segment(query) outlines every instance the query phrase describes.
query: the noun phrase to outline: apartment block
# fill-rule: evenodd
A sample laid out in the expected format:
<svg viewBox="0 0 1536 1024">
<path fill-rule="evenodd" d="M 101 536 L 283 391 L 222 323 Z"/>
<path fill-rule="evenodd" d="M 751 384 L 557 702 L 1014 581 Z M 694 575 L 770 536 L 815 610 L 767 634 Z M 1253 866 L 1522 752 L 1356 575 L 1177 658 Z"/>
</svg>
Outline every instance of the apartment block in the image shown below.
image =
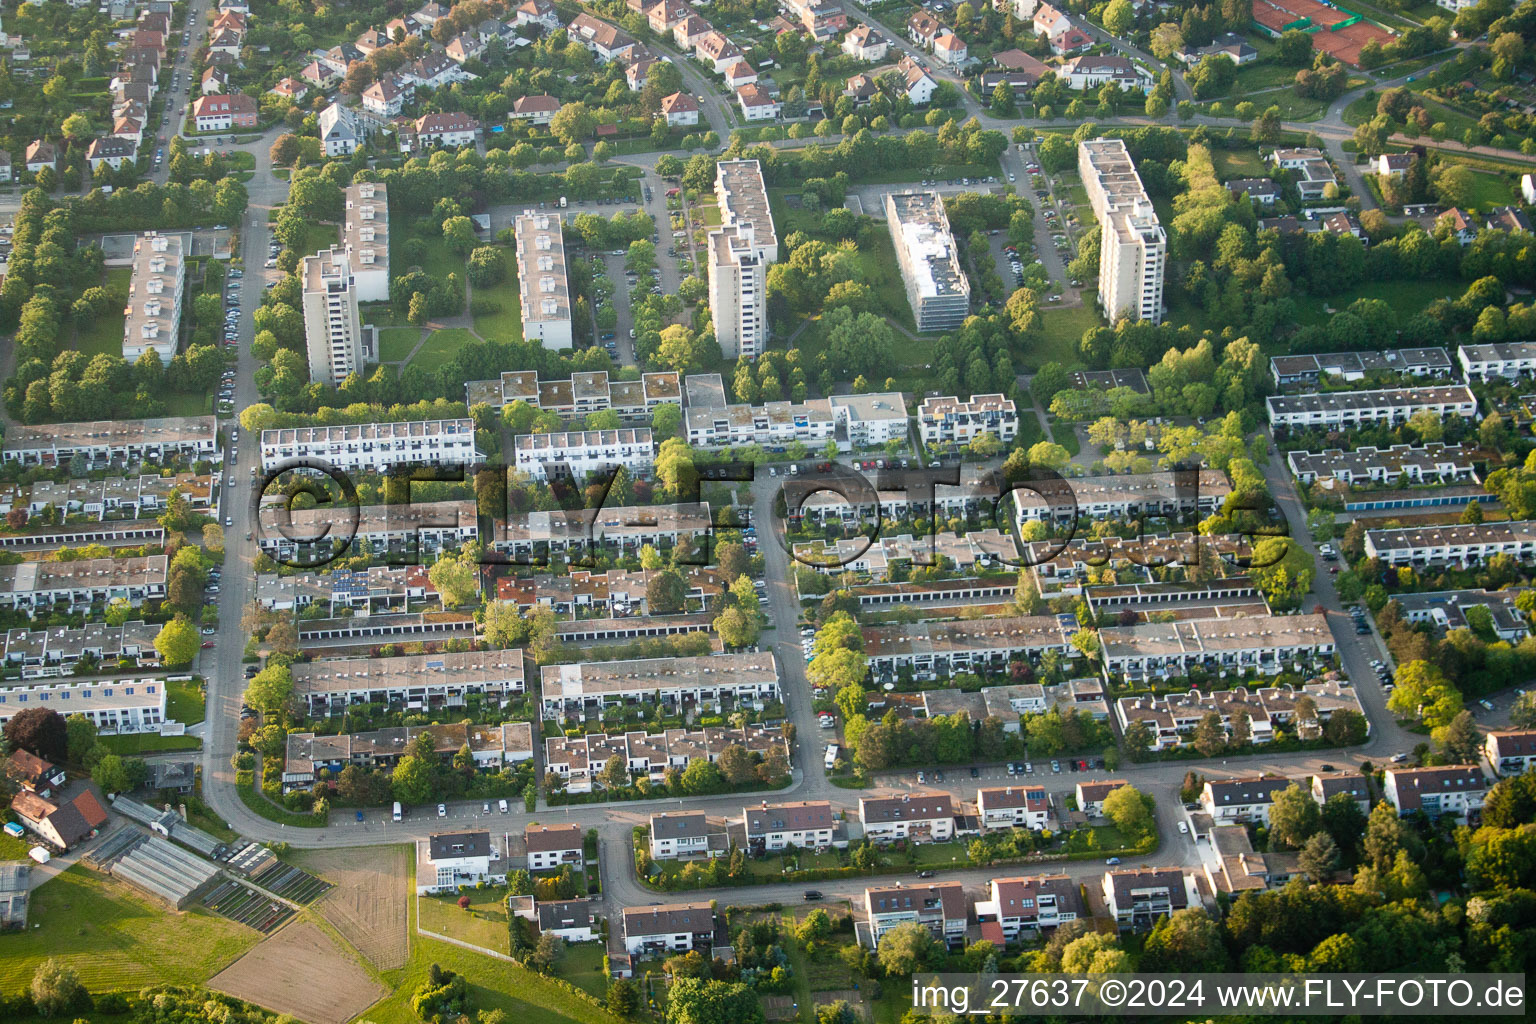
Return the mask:
<svg viewBox="0 0 1536 1024">
<path fill-rule="evenodd" d="M 1003 668 L 1015 658 L 1037 657 L 1049 649 L 1064 654 L 1071 653 L 1070 635 L 1077 631 L 1075 622 L 1069 627 L 1056 615 L 1043 615 L 967 620 L 938 620 L 890 626 L 873 626 L 862 629 L 864 650 L 875 678 L 889 677 L 904 669 L 912 672 L 918 679 L 932 679 L 958 672 Z"/>
<path fill-rule="evenodd" d="M 1483 747 L 1484 753 L 1497 776 L 1504 777 L 1524 774 L 1536 764 L 1536 730 L 1524 729 L 1506 729 L 1502 730 L 1490 730 L 1486 735 Z"/>
<path fill-rule="evenodd" d="M 417 895 L 451 891 L 462 885 L 473 885 L 504 880 L 508 862 L 492 841 L 488 831 L 479 830 L 431 834 L 425 842 L 418 841 Z"/>
<path fill-rule="evenodd" d="M 744 808 L 743 816 L 748 847 L 751 852 L 773 852 L 792 847 L 798 849 L 824 849 L 836 845 L 847 846 L 847 837 L 840 828 L 830 803 L 826 801 L 805 801 L 769 803 L 765 800 L 758 806 Z"/>
<path fill-rule="evenodd" d="M 550 719 L 573 716 L 583 720 L 590 715 L 601 718 L 603 709 L 656 701 L 673 706 L 721 707 L 724 701 L 761 705 L 781 700 L 778 665 L 772 653 L 742 653 L 698 657 L 599 662 L 544 666 L 541 670 L 540 697 L 544 717 Z"/>
<path fill-rule="evenodd" d="M 11 424 L 0 446 L 0 459 L 25 465 L 57 466 L 67 464 L 77 455 L 85 457 L 90 468 L 99 470 L 114 461 L 133 463 L 144 461 L 162 462 L 177 457 L 218 461 L 217 426 L 214 416 L 203 416 L 26 425 Z"/>
<path fill-rule="evenodd" d="M 1158 921 L 1199 901 L 1192 876 L 1186 876 L 1179 868 L 1144 868 L 1106 871 L 1103 877 L 1102 888 L 1105 905 L 1114 917 L 1120 930 L 1148 930 Z"/>
<path fill-rule="evenodd" d="M 860 818 L 868 840 L 878 843 L 905 840 L 921 842 L 939 842 L 953 839 L 955 832 L 955 811 L 950 794 L 939 792 L 913 792 L 896 797 L 860 799 Z"/>
<path fill-rule="evenodd" d="M 952 330 L 959 327 L 969 314 L 970 283 L 961 267 L 942 199 L 936 191 L 888 193 L 885 202 L 886 216 L 910 306 L 919 332 L 924 333 Z"/>
<path fill-rule="evenodd" d="M 601 550 L 636 553 L 645 545 L 668 547 L 707 536 L 713 528 L 710 509 L 708 503 L 682 503 L 669 505 L 641 506 L 608 506 L 593 510 L 574 510 L 536 511 L 509 517 L 502 527 L 496 548 L 524 560 L 539 555 L 561 554 L 572 557 L 583 552 Z"/>
<path fill-rule="evenodd" d="M 466 386 L 466 405 L 486 404 L 499 408 L 521 401 L 534 408 L 574 417 L 611 409 L 623 419 L 638 420 L 647 418 L 661 405 L 682 405 L 682 391 L 678 374 L 672 371 L 644 373 L 638 381 L 613 380 L 606 371 L 576 372 L 570 380 L 540 380 L 535 370 L 503 372 L 498 379 L 469 382 Z"/>
<path fill-rule="evenodd" d="M 434 756 L 447 763 L 464 747 L 469 746 L 473 766 L 478 770 L 497 771 L 507 765 L 533 759 L 532 726 L 526 722 L 509 722 L 498 726 L 459 722 L 417 726 L 394 726 L 366 732 L 332 735 L 296 732 L 288 733 L 282 782 L 286 788 L 308 787 L 325 771 L 334 776 L 350 765 L 370 770 L 393 767 L 404 756 L 417 752 L 424 736 L 430 739 Z"/>
<path fill-rule="evenodd" d="M 894 441 L 905 441 L 908 435 L 909 421 L 904 397 L 900 392 L 836 395 L 828 400 L 839 431 L 839 448 L 858 450 L 882 447 Z"/>
<path fill-rule="evenodd" d="M 432 555 L 479 538 L 478 515 L 474 501 L 467 500 L 362 506 L 342 509 L 326 506 L 288 509 L 283 502 L 264 503 L 258 511 L 257 545 L 269 556 L 293 563 L 332 557 L 339 541 L 350 541 L 344 550 L 381 554 L 398 551 Z"/>
<path fill-rule="evenodd" d="M 350 375 L 364 371 L 366 360 L 357 286 L 352 273 L 351 261 L 345 249 L 335 247 L 302 260 L 301 277 L 306 347 L 311 382 L 340 386 Z"/>
<path fill-rule="evenodd" d="M 990 900 L 976 903 L 975 912 L 985 934 L 987 922 L 995 921 L 1001 928 L 1005 940 L 1009 941 L 1075 920 L 1086 912 L 1078 884 L 1066 874 L 994 878 L 989 882 Z"/>
<path fill-rule="evenodd" d="M 515 249 L 521 304 L 522 325 L 525 339 L 536 340 L 546 349 L 563 350 L 573 348 L 572 315 L 560 214 L 529 210 L 514 219 Z"/>
<path fill-rule="evenodd" d="M 56 711 L 67 718 L 76 714 L 84 715 L 102 734 L 157 733 L 167 721 L 165 683 L 161 678 L 118 678 L 88 681 L 63 680 L 0 686 L 0 726 L 23 711 L 39 707 Z"/>
<path fill-rule="evenodd" d="M 1355 351 L 1335 353 L 1274 356 L 1270 361 L 1271 376 L 1277 387 L 1319 384 L 1324 374 L 1350 382 L 1362 380 L 1369 375 L 1393 375 L 1401 377 L 1449 377 L 1455 368 L 1449 353 L 1443 346 L 1380 351 Z"/>
<path fill-rule="evenodd" d="M 262 468 L 268 471 L 295 460 L 314 459 L 339 469 L 382 473 L 394 466 L 425 464 L 466 465 L 481 461 L 474 443 L 474 420 L 460 419 L 392 422 L 268 429 L 261 433 Z"/>
<path fill-rule="evenodd" d="M 1122 519 L 1149 516 L 1209 515 L 1220 507 L 1232 491 L 1226 474 L 1218 470 L 1201 468 L 1197 471 L 1161 471 L 1145 474 L 1071 478 L 1039 483 L 1037 489 L 1018 488 L 1009 492 L 1019 524 L 1037 519 L 1062 523 L 1074 522 L 1081 517 Z"/>
<path fill-rule="evenodd" d="M 1371 804 L 1370 785 L 1366 777 L 1352 771 L 1313 774 L 1310 778 L 1308 787 L 1315 803 L 1321 806 L 1339 794 L 1345 794 L 1352 799 L 1363 814 L 1368 815 Z"/>
<path fill-rule="evenodd" d="M 1011 442 L 1017 435 L 1019 422 L 1015 403 L 1000 394 L 974 395 L 966 401 L 953 396 L 925 398 L 917 410 L 919 432 L 923 445 L 948 443 L 966 445 L 981 433 L 989 433 L 1004 443 Z"/>
<path fill-rule="evenodd" d="M 73 561 L 20 562 L 0 566 L 0 606 L 28 610 L 46 608 L 83 609 L 122 597 L 136 608 L 147 599 L 163 599 L 166 593 L 168 559 L 163 554 L 143 557 L 78 559 Z"/>
<path fill-rule="evenodd" d="M 1377 558 L 1393 566 L 1455 565 L 1465 567 L 1483 563 L 1499 554 L 1507 554 L 1518 562 L 1529 563 L 1536 555 L 1536 521 L 1511 521 L 1479 524 L 1372 530 L 1366 530 L 1365 550 L 1368 557 Z"/>
<path fill-rule="evenodd" d="M 979 822 L 983 830 L 1009 829 L 1022 827 L 1037 831 L 1045 829 L 1049 822 L 1049 802 L 1045 788 L 1041 786 L 1008 786 L 977 789 L 977 805 Z"/>
<path fill-rule="evenodd" d="M 1403 816 L 1423 810 L 1431 819 L 1447 815 L 1462 819 L 1483 806 L 1489 784 L 1480 767 L 1473 765 L 1460 765 L 1419 768 L 1389 767 L 1385 774 L 1384 793 L 1387 800 Z"/>
<path fill-rule="evenodd" d="M 927 928 L 936 939 L 953 948 L 963 944 L 970 917 L 969 901 L 960 882 L 941 882 L 908 886 L 899 883 L 865 889 L 864 900 L 870 946 L 877 947 L 884 935 L 899 925 L 915 922 Z"/>
<path fill-rule="evenodd" d="M 1203 810 L 1217 825 L 1256 823 L 1267 827 L 1274 794 L 1288 788 L 1293 783 L 1290 779 L 1278 776 L 1258 776 L 1206 782 L 1199 801 Z"/>
<path fill-rule="evenodd" d="M 724 854 L 727 849 L 726 834 L 722 828 L 711 825 L 705 813 L 700 811 L 652 813 L 649 822 L 649 852 L 653 860 L 668 860 L 692 857 L 708 857 Z"/>
<path fill-rule="evenodd" d="M 1394 445 L 1384 449 L 1366 445 L 1351 451 L 1332 449 L 1319 452 L 1293 451 L 1287 456 L 1290 469 L 1300 483 L 1310 485 L 1319 480 L 1330 480 L 1351 486 L 1374 485 L 1415 485 L 1425 483 L 1446 484 L 1469 481 L 1476 482 L 1475 461 L 1480 457 L 1477 445 L 1430 442 L 1422 445 Z"/>
<path fill-rule="evenodd" d="M 388 196 L 386 184 L 372 182 L 359 182 L 345 188 L 344 247 L 347 254 L 357 301 L 367 303 L 388 301 L 390 277 Z"/>
<path fill-rule="evenodd" d="M 1475 378 L 1486 381 L 1494 378 L 1515 379 L 1536 375 L 1536 342 L 1503 343 L 1462 345 L 1458 347 L 1458 360 L 1468 380 Z"/>
<path fill-rule="evenodd" d="M 135 240 L 125 319 L 122 353 L 125 361 L 133 364 L 146 352 L 153 352 L 163 364 L 169 364 L 177 352 L 185 286 L 186 269 L 182 235 L 147 232 Z"/>
<path fill-rule="evenodd" d="M 1351 429 L 1374 424 L 1400 425 L 1419 412 L 1430 412 L 1442 418 L 1453 416 L 1474 419 L 1477 415 L 1477 400 L 1470 388 L 1460 385 L 1447 385 L 1370 391 L 1346 391 L 1288 396 L 1272 396 L 1267 399 L 1268 418 L 1272 427 L 1302 429 Z"/>
<path fill-rule="evenodd" d="M 623 940 L 626 952 L 631 956 L 681 954 L 697 948 L 709 949 L 713 944 L 716 925 L 714 911 L 710 902 L 688 902 L 640 907 L 625 907 L 622 912 Z"/>
<path fill-rule="evenodd" d="M 1299 689 L 1283 686 L 1252 689 L 1240 686 L 1227 690 L 1172 693 L 1161 696 L 1122 697 L 1115 702 L 1116 717 L 1122 733 L 1137 721 L 1147 726 L 1153 738 L 1148 749 L 1158 751 L 1185 744 L 1207 713 L 1216 712 L 1225 737 L 1230 738 L 1235 717 L 1247 717 L 1251 741 L 1256 746 L 1270 742 L 1276 735 L 1276 726 L 1289 725 L 1304 738 L 1318 737 L 1322 726 L 1339 710 L 1351 711 L 1363 715 L 1363 710 L 1352 686 L 1332 681 L 1306 684 Z M 1297 720 L 1297 706 L 1303 697 L 1310 699 L 1317 712 L 1314 721 Z"/>
<path fill-rule="evenodd" d="M 1111 322 L 1124 317 L 1161 322 L 1165 272 L 1168 255 L 1168 240 L 1122 139 L 1101 138 L 1079 142 L 1079 171 L 1101 231 L 1098 301 Z"/>
<path fill-rule="evenodd" d="M 319 717 L 337 713 L 351 705 L 377 703 L 412 711 L 464 706 L 466 696 L 473 695 L 501 705 L 526 689 L 523 651 L 515 649 L 369 658 L 339 658 L 295 663 L 292 667 L 297 698 L 305 705 L 309 715 Z"/>
<path fill-rule="evenodd" d="M 1099 632 L 1106 675 L 1123 675 L 1132 679 L 1184 675 L 1192 667 L 1243 671 L 1251 669 L 1272 676 L 1297 661 L 1332 656 L 1335 642 L 1325 616 L 1308 614 L 1283 616 L 1274 615 L 1143 624 L 1125 627 L 1107 627 Z"/>
<path fill-rule="evenodd" d="M 90 622 L 79 628 L 57 627 L 33 630 L 18 627 L 7 632 L 0 640 L 0 661 L 8 667 L 19 668 L 22 679 L 31 679 L 72 675 L 80 663 L 87 659 L 115 665 L 129 660 L 141 668 L 159 664 L 159 656 L 153 642 L 161 627 L 157 624 L 135 621 L 116 626 Z"/>
<path fill-rule="evenodd" d="M 1392 599 L 1399 603 L 1404 618 L 1411 623 L 1430 623 L 1440 630 L 1470 629 L 1473 625 L 1466 614 L 1470 609 L 1479 608 L 1487 611 L 1491 627 L 1499 640 L 1517 644 L 1531 633 L 1531 622 L 1517 604 L 1518 598 L 1529 588 L 1512 588 L 1498 591 L 1488 591 L 1476 589 L 1394 594 Z"/>
<path fill-rule="evenodd" d="M 722 160 L 717 165 L 715 189 L 721 212 L 722 226 L 708 235 L 707 245 L 709 300 L 717 337 L 724 357 L 755 359 L 765 349 L 769 331 L 766 303 L 766 278 L 768 267 L 778 259 L 778 242 L 760 166 L 757 160 Z"/>
<path fill-rule="evenodd" d="M 555 472 L 567 474 L 580 483 L 593 473 L 607 473 L 620 466 L 624 467 L 632 477 L 648 476 L 654 466 L 656 449 L 650 428 L 622 428 L 614 430 L 598 430 L 519 435 L 514 438 L 515 468 L 542 482 Z"/>
</svg>

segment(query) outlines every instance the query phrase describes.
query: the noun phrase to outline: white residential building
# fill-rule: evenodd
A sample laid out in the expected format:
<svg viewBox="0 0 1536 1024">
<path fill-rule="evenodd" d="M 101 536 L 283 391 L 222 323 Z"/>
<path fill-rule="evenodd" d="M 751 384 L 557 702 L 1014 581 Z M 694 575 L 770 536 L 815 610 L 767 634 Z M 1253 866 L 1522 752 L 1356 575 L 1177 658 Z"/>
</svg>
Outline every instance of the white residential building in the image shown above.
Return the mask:
<svg viewBox="0 0 1536 1024">
<path fill-rule="evenodd" d="M 365 142 L 368 134 L 356 112 L 333 101 L 319 116 L 319 132 L 325 155 L 329 157 L 345 156 L 354 153 Z"/>
<path fill-rule="evenodd" d="M 351 374 L 363 372 L 366 361 L 357 289 L 347 254 L 342 248 L 334 247 L 322 253 L 303 258 L 301 270 L 302 294 L 306 347 L 311 381 L 339 387 Z"/>
<path fill-rule="evenodd" d="M 1274 675 L 1296 660 L 1328 657 L 1334 652 L 1334 638 L 1325 616 L 1309 614 L 1199 619 L 1104 628 L 1099 632 L 1105 673 L 1136 678 L 1185 674 L 1192 667 L 1219 666 L 1224 669 L 1251 670 Z"/>
<path fill-rule="evenodd" d="M 489 831 L 471 831 L 431 834 L 425 842 L 419 842 L 420 861 L 417 872 L 417 895 L 454 891 L 461 885 L 473 885 L 504 878 L 506 873 L 505 861 L 492 844 Z"/>
<path fill-rule="evenodd" d="M 536 340 L 546 349 L 558 350 L 571 349 L 574 345 L 570 295 L 567 278 L 561 215 L 528 210 L 514 220 L 522 324 L 525 340 Z"/>
<path fill-rule="evenodd" d="M 1023 827 L 1036 831 L 1044 830 L 1049 824 L 1049 802 L 1044 785 L 982 788 L 977 791 L 978 822 L 985 831 Z"/>
<path fill-rule="evenodd" d="M 1517 521 L 1375 530 L 1366 530 L 1365 551 L 1369 557 L 1380 559 L 1391 566 L 1459 565 L 1468 566 L 1484 563 L 1496 555 L 1508 555 L 1517 562 L 1529 564 L 1536 556 L 1536 521 Z"/>
<path fill-rule="evenodd" d="M 23 711 L 34 708 L 53 709 L 65 717 L 82 714 L 103 734 L 158 733 L 167 720 L 165 681 L 159 678 L 117 678 L 104 680 L 76 681 L 71 679 L 0 686 L 0 725 Z"/>
<path fill-rule="evenodd" d="M 623 939 L 626 952 L 631 956 L 681 954 L 697 948 L 707 949 L 713 945 L 716 925 L 715 914 L 711 903 L 702 901 L 626 908 L 622 911 Z"/>
<path fill-rule="evenodd" d="M 1165 270 L 1168 254 L 1167 238 L 1122 139 L 1099 138 L 1079 143 L 1079 170 L 1095 215 L 1101 228 L 1098 300 L 1108 318 L 1113 321 L 1126 317 L 1159 323 L 1162 315 Z"/>
<path fill-rule="evenodd" d="M 1423 810 L 1431 819 L 1446 815 L 1465 819 L 1468 813 L 1482 808 L 1488 787 L 1487 780 L 1480 767 L 1473 765 L 1415 768 L 1389 767 L 1385 773 L 1384 794 L 1387 800 L 1403 816 Z"/>
<path fill-rule="evenodd" d="M 898 884 L 866 888 L 864 901 L 870 940 L 876 948 L 885 934 L 902 924 L 914 922 L 925 926 L 935 938 L 950 947 L 956 947 L 964 943 L 970 916 L 969 902 L 961 882 L 940 882 L 907 886 Z"/>
<path fill-rule="evenodd" d="M 146 352 L 154 352 L 163 364 L 169 364 L 177 353 L 186 274 L 182 235 L 147 232 L 135 240 L 122 349 L 123 359 L 132 365 Z"/>
<path fill-rule="evenodd" d="M 557 870 L 569 864 L 575 870 L 579 870 L 585 865 L 582 829 L 578 825 L 567 823 L 547 825 L 530 824 L 525 827 L 524 838 L 527 856 L 527 867 L 531 872 Z"/>
<path fill-rule="evenodd" d="M 67 464 L 77 455 L 84 456 L 91 468 L 103 468 L 113 460 L 135 463 L 148 459 L 160 462 L 175 457 L 218 460 L 219 456 L 216 419 L 211 416 L 58 423 L 31 426 L 18 424 L 10 426 L 0 444 L 0 459 L 25 465 L 59 466 Z"/>
<path fill-rule="evenodd" d="M 959 327 L 969 314 L 970 282 L 961 268 L 942 199 L 936 191 L 888 193 L 885 201 L 886 215 L 907 295 L 919 332 L 926 333 L 951 330 Z"/>
<path fill-rule="evenodd" d="M 474 443 L 474 421 L 464 417 L 460 419 L 373 423 L 269 429 L 261 432 L 262 467 L 266 471 L 298 459 L 317 459 L 343 470 L 361 470 L 381 473 L 393 466 L 422 464 L 465 465 L 481 461 Z"/>
<path fill-rule="evenodd" d="M 388 301 L 390 278 L 388 197 L 386 184 L 371 182 L 359 182 L 345 188 L 344 241 L 357 301 L 367 303 Z"/>
<path fill-rule="evenodd" d="M 760 851 L 773 852 L 792 847 L 798 849 L 824 849 L 836 845 L 847 845 L 846 836 L 838 842 L 840 835 L 834 810 L 828 801 L 806 801 L 771 803 L 765 801 L 758 806 L 744 807 L 745 834 L 749 851 L 756 853 Z"/>
<path fill-rule="evenodd" d="M 1454 416 L 1475 419 L 1477 415 L 1477 399 L 1469 387 L 1462 385 L 1433 385 L 1412 388 L 1365 391 L 1344 391 L 1288 396 L 1272 396 L 1267 399 L 1268 418 L 1272 427 L 1292 429 L 1351 429 L 1374 424 L 1401 425 L 1418 412 L 1430 412 L 1441 418 Z"/>
<path fill-rule="evenodd" d="M 769 329 L 766 305 L 766 279 L 768 267 L 778 259 L 778 243 L 760 165 L 757 160 L 723 160 L 717 164 L 715 190 L 721 213 L 721 228 L 710 233 L 707 241 L 709 300 L 717 338 L 725 358 L 756 358 L 766 347 Z"/>
<path fill-rule="evenodd" d="M 897 797 L 860 799 L 860 815 L 867 840 L 878 843 L 905 840 L 920 842 L 939 842 L 953 839 L 955 831 L 955 811 L 949 794 L 937 792 L 915 792 Z"/>
<path fill-rule="evenodd" d="M 1536 376 L 1536 342 L 1511 342 L 1504 343 L 1461 345 L 1458 349 L 1457 357 L 1468 380 L 1476 378 L 1486 381 L 1496 377 L 1511 379 Z"/>
<path fill-rule="evenodd" d="M 1106 871 L 1103 877 L 1102 889 L 1105 905 L 1121 930 L 1148 930 L 1161 918 L 1167 918 L 1188 906 L 1200 903 L 1194 875 L 1185 875 L 1180 868 L 1143 868 Z"/>
<path fill-rule="evenodd" d="M 926 397 L 917 410 L 918 426 L 922 444 L 927 445 L 947 443 L 966 445 L 981 433 L 989 433 L 1003 443 L 1011 442 L 1017 435 L 1019 422 L 1015 403 L 1001 394 L 973 395 L 968 401 L 953 397 Z"/>
<path fill-rule="evenodd" d="M 1113 779 L 1103 781 L 1081 782 L 1076 785 L 1075 794 L 1078 810 L 1091 818 L 1104 817 L 1103 803 L 1112 792 L 1130 784 L 1126 779 Z"/>
<path fill-rule="evenodd" d="M 1203 811 L 1211 816 L 1215 825 L 1256 823 L 1268 827 L 1269 813 L 1275 794 L 1292 786 L 1292 780 L 1281 776 L 1256 776 L 1252 777 L 1205 782 L 1199 801 Z"/>
<path fill-rule="evenodd" d="M 649 852 L 653 860 L 668 860 L 692 857 L 706 857 L 725 852 L 723 842 L 718 850 L 711 849 L 711 835 L 717 835 L 723 840 L 725 836 L 723 830 L 711 827 L 703 811 L 681 811 L 651 814 L 649 825 Z"/>
<path fill-rule="evenodd" d="M 523 650 L 515 649 L 407 655 L 379 658 L 355 657 L 298 662 L 292 666 L 296 697 L 313 718 L 343 712 L 349 705 L 380 704 L 417 711 L 436 707 L 462 705 L 470 695 L 502 707 L 513 697 L 526 691 Z"/>
<path fill-rule="evenodd" d="M 581 482 L 593 473 L 607 473 L 617 466 L 623 466 L 633 477 L 648 476 L 654 464 L 656 449 L 650 428 L 621 428 L 614 430 L 601 430 L 519 435 L 514 438 L 515 464 L 517 469 L 540 481 L 546 480 L 551 470 L 557 468 Z"/>
<path fill-rule="evenodd" d="M 552 665 L 542 667 L 540 692 L 543 716 L 547 719 L 601 717 L 602 709 L 658 702 L 664 706 L 679 707 L 685 703 L 722 709 L 726 701 L 753 706 L 782 700 L 777 663 L 772 653 L 743 653 L 684 658 L 665 658 Z"/>
<path fill-rule="evenodd" d="M 1483 749 L 1488 761 L 1497 776 L 1504 777 L 1523 774 L 1531 770 L 1536 763 L 1536 730 L 1526 729 L 1508 729 L 1504 730 L 1490 730 L 1486 735 Z"/>
<path fill-rule="evenodd" d="M 1000 925 L 1005 939 L 1009 941 L 1075 920 L 1085 912 L 1078 883 L 1068 875 L 1054 875 L 995 878 L 990 881 L 990 899 L 976 904 L 976 915 L 979 922 L 995 921 Z"/>
</svg>

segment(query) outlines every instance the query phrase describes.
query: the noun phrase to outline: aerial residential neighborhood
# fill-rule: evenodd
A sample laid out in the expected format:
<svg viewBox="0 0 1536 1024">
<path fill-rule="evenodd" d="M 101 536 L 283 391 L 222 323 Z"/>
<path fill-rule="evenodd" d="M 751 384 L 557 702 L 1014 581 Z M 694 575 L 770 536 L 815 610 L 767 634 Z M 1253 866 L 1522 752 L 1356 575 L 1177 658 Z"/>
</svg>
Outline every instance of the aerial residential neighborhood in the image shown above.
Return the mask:
<svg viewBox="0 0 1536 1024">
<path fill-rule="evenodd" d="M 1536 783 L 1536 1 L 1048 3 L 1043 0 L 518 0 L 326 5 L 247 0 L 30 0 L 0 8 L 0 961 L 6 1020 L 351 1024 L 911 1024 L 928 976 L 1197 978 L 1207 973 L 1521 978 L 1530 962 Z M 1078 1019 L 1092 1006 L 1032 1004 L 1011 1017 Z M 1211 1006 L 1170 1019 L 1237 1020 Z"/>
</svg>

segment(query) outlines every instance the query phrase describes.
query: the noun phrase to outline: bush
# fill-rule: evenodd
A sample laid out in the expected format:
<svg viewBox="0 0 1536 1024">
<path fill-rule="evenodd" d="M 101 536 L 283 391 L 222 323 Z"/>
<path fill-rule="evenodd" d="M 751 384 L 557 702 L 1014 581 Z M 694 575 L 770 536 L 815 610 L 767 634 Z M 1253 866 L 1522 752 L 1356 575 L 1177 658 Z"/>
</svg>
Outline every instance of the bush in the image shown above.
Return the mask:
<svg viewBox="0 0 1536 1024">
<path fill-rule="evenodd" d="M 491 299 L 475 297 L 470 303 L 470 313 L 475 316 L 488 316 L 498 314 L 502 311 L 503 307 L 501 303 Z"/>
</svg>

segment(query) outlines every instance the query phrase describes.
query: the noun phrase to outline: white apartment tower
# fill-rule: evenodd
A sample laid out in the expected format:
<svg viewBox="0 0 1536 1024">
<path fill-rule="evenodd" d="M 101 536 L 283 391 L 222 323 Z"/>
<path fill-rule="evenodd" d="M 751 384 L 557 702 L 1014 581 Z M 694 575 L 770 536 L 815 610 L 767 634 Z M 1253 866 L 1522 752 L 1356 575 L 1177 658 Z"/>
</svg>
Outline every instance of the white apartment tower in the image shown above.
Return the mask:
<svg viewBox="0 0 1536 1024">
<path fill-rule="evenodd" d="M 766 276 L 768 268 L 778 257 L 778 243 L 759 162 L 755 160 L 730 160 L 717 163 L 716 192 L 722 215 L 722 226 L 708 236 L 708 277 L 710 306 L 717 338 L 724 356 L 733 359 L 743 356 L 755 360 L 767 346 L 768 330 L 766 307 Z"/>
<path fill-rule="evenodd" d="M 169 364 L 176 354 L 185 282 L 185 266 L 182 236 L 148 232 L 138 238 L 135 243 L 123 339 L 123 358 L 131 364 L 148 351 L 154 352 L 163 364 Z"/>
<path fill-rule="evenodd" d="M 933 190 L 886 194 L 886 214 L 903 280 L 918 332 L 924 333 L 951 330 L 959 327 L 969 314 L 970 284 L 960 265 L 941 197 Z"/>
<path fill-rule="evenodd" d="M 1101 230 L 1101 248 L 1098 289 L 1099 302 L 1107 317 L 1113 321 L 1125 316 L 1157 323 L 1161 321 L 1165 271 L 1168 254 L 1167 238 L 1122 139 L 1100 138 L 1079 143 L 1079 170 Z"/>
<path fill-rule="evenodd" d="M 527 210 L 514 221 L 523 331 L 525 339 L 536 340 L 546 349 L 573 349 L 572 317 L 560 214 Z"/>
<path fill-rule="evenodd" d="M 336 386 L 345 381 L 349 374 L 364 370 L 364 358 L 358 289 L 347 253 L 338 246 L 302 260 L 302 300 L 308 361 L 311 381 Z"/>
<path fill-rule="evenodd" d="M 386 302 L 389 298 L 389 221 L 386 185 L 377 183 L 361 182 L 345 188 L 345 246 L 349 259 L 358 302 Z"/>
</svg>

